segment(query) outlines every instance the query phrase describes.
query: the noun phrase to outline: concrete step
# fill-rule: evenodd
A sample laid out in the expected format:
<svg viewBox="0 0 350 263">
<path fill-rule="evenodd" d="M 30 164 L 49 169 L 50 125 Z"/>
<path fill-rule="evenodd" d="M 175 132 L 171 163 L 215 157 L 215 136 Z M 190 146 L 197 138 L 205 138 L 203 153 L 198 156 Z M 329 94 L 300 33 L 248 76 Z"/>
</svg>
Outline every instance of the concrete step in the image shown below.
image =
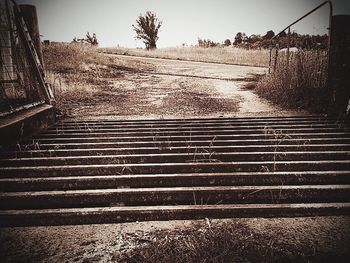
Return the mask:
<svg viewBox="0 0 350 263">
<path fill-rule="evenodd" d="M 283 151 L 267 152 L 230 152 L 218 153 L 209 150 L 201 152 L 197 151 L 188 153 L 168 153 L 146 154 L 133 154 L 94 156 L 75 156 L 53 157 L 32 157 L 22 158 L 0 159 L 0 166 L 27 166 L 66 165 L 95 164 L 118 164 L 163 163 L 204 162 L 230 162 L 253 161 L 300 161 L 331 160 L 350 160 L 350 151 L 301 151 L 287 152 Z"/>
<path fill-rule="evenodd" d="M 345 122 L 328 119 L 322 116 L 285 117 L 225 118 L 149 120 L 72 120 L 62 121 L 33 138 L 0 151 L 0 226 L 45 225 L 107 223 L 154 220 L 263 216 L 261 217 L 285 216 L 350 215 L 350 128 Z"/>
<path fill-rule="evenodd" d="M 39 146 L 43 143 L 64 143 L 109 142 L 138 141 L 146 141 L 150 142 L 159 141 L 180 141 L 190 143 L 191 141 L 204 140 L 253 140 L 274 139 L 276 143 L 280 141 L 282 142 L 286 139 L 304 139 L 305 142 L 310 139 L 317 138 L 348 138 L 349 132 L 345 131 L 333 132 L 318 132 L 300 133 L 294 130 L 287 134 L 279 135 L 258 133 L 236 134 L 208 134 L 198 135 L 194 134 L 180 135 L 159 135 L 137 136 L 130 136 L 128 133 L 123 136 L 91 136 L 69 137 L 36 138 L 32 140 L 23 141 L 27 144 L 33 143 Z"/>
<path fill-rule="evenodd" d="M 204 205 L 185 205 L 163 206 L 111 207 L 79 208 L 52 209 L 32 210 L 14 210 L 0 211 L 0 227 L 29 226 L 66 225 L 116 223 L 145 221 L 168 220 L 202 219 L 205 218 L 219 218 L 274 217 L 318 216 L 341 215 L 350 215 L 350 203 L 297 203 L 295 204 L 238 204 Z"/>
<path fill-rule="evenodd" d="M 247 172 L 225 173 L 194 173 L 172 174 L 153 174 L 131 175 L 84 175 L 61 177 L 40 177 L 18 178 L 4 178 L 0 179 L 0 191 L 4 192 L 37 191 L 70 190 L 98 189 L 117 188 L 177 187 L 196 186 L 232 186 L 251 185 L 255 186 L 266 185 L 304 185 L 350 184 L 350 171 L 304 171 L 300 172 Z"/>
<path fill-rule="evenodd" d="M 338 120 L 328 118 L 324 116 L 318 115 L 312 115 L 306 116 L 293 116 L 271 117 L 247 117 L 209 118 L 204 118 L 176 119 L 142 119 L 118 120 L 112 119 L 96 120 L 90 119 L 68 120 L 63 120 L 58 124 L 62 125 L 69 124 L 77 125 L 82 124 L 82 125 L 89 124 L 102 124 L 104 125 L 113 123 L 114 124 L 159 124 L 178 123 L 182 124 L 191 123 L 203 123 L 212 122 L 216 123 L 225 122 L 232 122 L 236 123 L 247 122 L 271 122 L 288 121 L 292 122 L 305 121 L 329 121 L 338 122 Z"/>
<path fill-rule="evenodd" d="M 63 145 L 62 149 L 59 147 L 55 148 L 56 145 L 49 149 L 35 150 L 9 151 L 0 152 L 0 158 L 4 159 L 9 158 L 47 157 L 81 156 L 89 156 L 98 155 L 102 156 L 107 155 L 130 154 L 140 154 L 163 153 L 188 153 L 213 152 L 217 153 L 236 152 L 272 152 L 281 151 L 285 152 L 302 151 L 324 151 L 325 149 L 328 151 L 350 151 L 350 143 L 339 143 L 337 144 L 316 144 L 294 145 L 283 144 L 273 145 L 231 145 L 215 146 L 217 145 L 196 146 L 192 145 L 188 146 L 172 146 L 164 145 L 143 147 L 143 145 L 136 147 L 124 147 L 88 148 L 79 147 L 79 144 L 75 145 L 75 148 L 69 149 Z"/>
<path fill-rule="evenodd" d="M 350 166 L 350 160 L 315 160 L 311 161 L 265 161 L 233 162 L 197 162 L 175 163 L 141 163 L 109 164 L 96 164 L 74 165 L 65 165 L 27 166 L 22 166 L 18 167 L 12 166 L 0 167 L 0 178 L 29 177 L 45 177 L 68 176 L 84 175 L 133 174 L 158 174 L 181 173 L 201 173 L 205 172 L 214 173 L 241 172 L 276 172 L 293 171 L 297 172 L 302 171 L 348 171 Z"/>
<path fill-rule="evenodd" d="M 185 204 L 189 205 L 194 204 L 235 204 L 258 203 L 296 203 L 313 202 L 317 203 L 330 202 L 344 202 L 344 200 L 350 200 L 350 185 L 300 185 L 296 186 L 286 185 L 278 186 L 246 186 L 192 187 L 147 188 L 113 189 L 76 190 L 58 191 L 20 192 L 12 192 L 0 193 L 0 209 L 4 210 L 54 208 L 81 207 L 99 207 L 121 205 L 131 206 L 136 205 L 166 205 Z"/>
<path fill-rule="evenodd" d="M 105 125 L 79 127 L 79 128 L 68 126 L 58 126 L 49 129 L 41 133 L 41 135 L 45 135 L 72 134 L 79 133 L 83 134 L 96 132 L 100 133 L 123 132 L 167 132 L 182 131 L 187 132 L 192 131 L 215 130 L 259 130 L 263 130 L 271 132 L 274 131 L 278 131 L 282 129 L 306 129 L 315 128 L 313 129 L 321 128 L 346 128 L 339 124 L 337 124 L 330 122 L 332 123 L 319 123 L 297 124 L 288 123 L 286 124 L 272 124 L 268 126 L 266 125 L 239 125 L 221 124 L 215 125 L 187 126 L 183 125 L 169 126 L 153 126 L 155 125 L 147 126 L 134 126 L 136 125 L 125 126 L 111 125 L 106 127 Z"/>
<path fill-rule="evenodd" d="M 214 134 L 215 135 L 242 135 L 251 134 L 268 136 L 280 137 L 284 135 L 306 133 L 325 133 L 329 132 L 334 133 L 338 133 L 349 132 L 350 130 L 346 128 L 342 128 L 326 127 L 322 128 L 286 128 L 277 130 L 257 129 L 212 129 L 190 130 L 183 130 L 177 129 L 169 131 L 154 130 L 148 131 L 135 130 L 131 131 L 94 132 L 81 132 L 77 131 L 74 133 L 47 133 L 41 134 L 34 139 L 59 138 L 75 138 L 88 137 L 92 138 L 105 137 L 124 137 L 126 136 L 131 137 L 140 136 L 145 137 L 166 136 L 185 136 L 189 137 L 193 136 L 208 135 Z"/>
<path fill-rule="evenodd" d="M 34 140 L 30 140 L 25 144 L 17 145 L 16 150 L 19 152 L 29 150 L 39 150 L 74 149 L 81 149 L 92 148 L 97 149 L 115 147 L 162 147 L 197 147 L 202 146 L 206 147 L 217 146 L 239 146 L 243 147 L 247 145 L 265 146 L 264 145 L 276 147 L 279 145 L 288 145 L 301 146 L 311 144 L 350 144 L 350 137 L 343 137 L 335 138 L 331 136 L 321 138 L 285 138 L 283 141 L 277 138 L 269 139 L 226 139 L 219 139 L 215 137 L 211 138 L 211 140 L 197 140 L 183 141 L 161 140 L 156 139 L 153 141 L 126 141 L 104 142 L 50 142 L 45 142 L 45 143 Z M 14 148 L 10 148 L 11 151 Z"/>
</svg>

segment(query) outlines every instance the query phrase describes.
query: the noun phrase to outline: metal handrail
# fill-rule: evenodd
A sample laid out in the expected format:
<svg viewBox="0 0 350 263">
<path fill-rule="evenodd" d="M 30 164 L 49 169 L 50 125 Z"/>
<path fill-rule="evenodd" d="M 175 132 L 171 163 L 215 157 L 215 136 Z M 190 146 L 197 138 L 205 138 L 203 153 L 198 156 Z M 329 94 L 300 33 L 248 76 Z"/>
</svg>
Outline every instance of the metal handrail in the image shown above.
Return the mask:
<svg viewBox="0 0 350 263">
<path fill-rule="evenodd" d="M 329 16 L 328 39 L 328 63 L 329 61 L 330 40 L 331 30 L 331 24 L 333 13 L 333 5 L 331 1 L 326 1 L 324 2 L 313 9 L 301 17 L 290 24 L 282 30 L 277 34 L 270 39 L 271 43 L 270 48 L 269 70 L 268 69 L 269 74 L 271 69 L 272 53 L 272 41 L 277 37 L 288 29 L 289 31 L 290 29 L 290 27 L 297 23 L 317 10 L 327 4 L 328 4 L 330 9 Z M 289 54 L 289 45 L 287 51 Z"/>
</svg>

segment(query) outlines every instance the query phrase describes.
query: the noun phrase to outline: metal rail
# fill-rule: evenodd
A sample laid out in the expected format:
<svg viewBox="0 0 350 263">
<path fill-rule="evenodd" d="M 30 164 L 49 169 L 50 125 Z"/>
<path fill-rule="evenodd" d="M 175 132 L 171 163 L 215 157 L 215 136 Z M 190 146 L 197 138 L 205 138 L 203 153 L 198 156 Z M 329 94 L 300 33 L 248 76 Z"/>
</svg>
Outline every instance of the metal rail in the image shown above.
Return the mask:
<svg viewBox="0 0 350 263">
<path fill-rule="evenodd" d="M 0 118 L 21 110 L 37 106 L 43 103 L 54 104 L 54 97 L 49 85 L 46 81 L 42 63 L 39 58 L 31 36 L 28 30 L 28 26 L 25 21 L 21 10 L 14 0 L 6 0 L 0 4 L 1 11 L 2 23 L 0 31 L 1 35 L 0 47 L 6 60 L 0 59 Z"/>
<path fill-rule="evenodd" d="M 272 41 L 288 29 L 289 30 L 288 34 L 290 31 L 290 27 L 294 25 L 311 14 L 325 5 L 328 4 L 330 9 L 329 15 L 329 19 L 328 36 L 329 34 L 328 41 L 328 62 L 329 60 L 329 54 L 330 42 L 331 28 L 331 24 L 333 13 L 333 5 L 331 1 L 326 1 L 324 2 L 313 9 L 301 17 L 290 24 L 282 30 L 277 34 L 270 39 L 271 43 L 270 48 L 269 69 L 269 74 L 271 69 L 272 55 Z M 288 44 L 287 53 L 289 53 L 289 46 Z"/>
</svg>

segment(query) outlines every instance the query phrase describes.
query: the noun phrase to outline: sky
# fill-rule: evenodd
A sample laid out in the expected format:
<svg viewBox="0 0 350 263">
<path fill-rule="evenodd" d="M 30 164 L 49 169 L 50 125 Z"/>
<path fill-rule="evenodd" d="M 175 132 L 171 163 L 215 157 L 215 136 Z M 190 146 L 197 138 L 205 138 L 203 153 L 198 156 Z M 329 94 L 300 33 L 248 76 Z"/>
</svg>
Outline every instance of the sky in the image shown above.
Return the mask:
<svg viewBox="0 0 350 263">
<path fill-rule="evenodd" d="M 170 47 L 179 46 L 185 43 L 189 45 L 197 43 L 198 38 L 210 39 L 221 43 L 226 39 L 232 40 L 237 32 L 243 32 L 248 35 L 255 34 L 265 34 L 268 30 L 272 30 L 276 33 L 324 1 L 325 0 L 15 0 L 19 4 L 30 4 L 36 6 L 39 19 L 39 27 L 43 40 L 60 41 L 71 41 L 75 37 L 82 38 L 88 31 L 96 34 L 101 47 L 110 47 L 119 46 L 132 48 L 143 47 L 142 41 L 135 39 L 135 33 L 132 27 L 139 15 L 149 11 L 155 12 L 163 23 L 159 34 L 158 47 Z M 327 32 L 329 12 L 329 8 L 327 4 L 307 18 L 292 27 L 292 31 L 311 34 L 322 34 Z M 345 14 L 350 14 L 350 0 L 333 0 L 334 15 Z"/>
</svg>

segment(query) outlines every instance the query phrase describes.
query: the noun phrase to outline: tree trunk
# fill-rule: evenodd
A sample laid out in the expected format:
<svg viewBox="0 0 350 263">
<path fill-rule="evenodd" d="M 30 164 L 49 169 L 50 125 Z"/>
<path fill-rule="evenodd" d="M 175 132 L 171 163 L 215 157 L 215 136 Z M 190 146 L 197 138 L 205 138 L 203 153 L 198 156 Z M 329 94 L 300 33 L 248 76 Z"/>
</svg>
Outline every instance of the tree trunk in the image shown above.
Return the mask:
<svg viewBox="0 0 350 263">
<path fill-rule="evenodd" d="M 149 44 L 149 45 L 148 49 L 153 50 L 151 49 L 156 49 L 157 47 L 156 46 L 156 42 L 155 41 L 151 41 Z"/>
</svg>

